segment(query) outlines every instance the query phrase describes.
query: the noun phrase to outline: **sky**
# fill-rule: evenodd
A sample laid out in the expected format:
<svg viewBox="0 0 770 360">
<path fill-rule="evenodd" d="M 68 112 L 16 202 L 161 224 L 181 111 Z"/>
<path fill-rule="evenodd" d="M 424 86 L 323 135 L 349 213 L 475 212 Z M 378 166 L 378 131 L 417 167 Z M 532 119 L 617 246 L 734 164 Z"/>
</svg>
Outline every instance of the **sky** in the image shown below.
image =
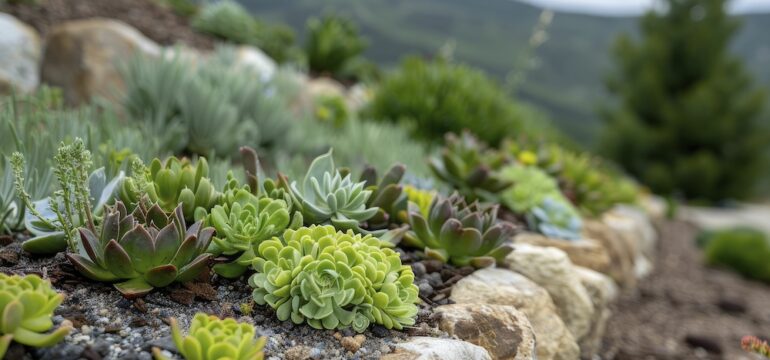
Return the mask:
<svg viewBox="0 0 770 360">
<path fill-rule="evenodd" d="M 592 14 L 611 15 L 638 15 L 649 9 L 656 0 L 517 0 L 519 1 L 557 10 Z M 732 0 L 730 5 L 732 10 L 736 13 L 759 12 L 770 12 L 770 0 Z"/>
</svg>

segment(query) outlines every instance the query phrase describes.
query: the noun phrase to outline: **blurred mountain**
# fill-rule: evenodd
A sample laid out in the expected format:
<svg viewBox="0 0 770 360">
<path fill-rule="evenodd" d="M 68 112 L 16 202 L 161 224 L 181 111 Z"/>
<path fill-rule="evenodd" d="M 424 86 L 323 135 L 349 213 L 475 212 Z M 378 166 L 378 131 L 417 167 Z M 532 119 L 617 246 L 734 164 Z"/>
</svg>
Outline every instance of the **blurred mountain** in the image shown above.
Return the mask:
<svg viewBox="0 0 770 360">
<path fill-rule="evenodd" d="M 370 41 L 366 56 L 384 66 L 393 66 L 406 54 L 434 55 L 444 46 L 452 47 L 455 59 L 482 68 L 503 82 L 511 72 L 518 73 L 529 58 L 529 40 L 543 10 L 534 6 L 510 0 L 285 0 L 239 0 L 260 19 L 290 24 L 302 37 L 306 18 L 329 12 L 350 17 L 357 22 L 361 31 Z M 636 32 L 637 19 L 632 17 L 612 17 L 556 12 L 548 31 L 548 39 L 536 50 L 534 66 L 517 88 L 518 96 L 539 106 L 550 114 L 555 124 L 578 141 L 588 146 L 594 146 L 601 124 L 596 111 L 606 95 L 603 80 L 612 67 L 611 46 L 619 32 Z M 757 82 L 765 86 L 770 84 L 770 14 L 743 15 L 743 28 L 733 43 L 735 52 L 745 59 Z"/>
</svg>

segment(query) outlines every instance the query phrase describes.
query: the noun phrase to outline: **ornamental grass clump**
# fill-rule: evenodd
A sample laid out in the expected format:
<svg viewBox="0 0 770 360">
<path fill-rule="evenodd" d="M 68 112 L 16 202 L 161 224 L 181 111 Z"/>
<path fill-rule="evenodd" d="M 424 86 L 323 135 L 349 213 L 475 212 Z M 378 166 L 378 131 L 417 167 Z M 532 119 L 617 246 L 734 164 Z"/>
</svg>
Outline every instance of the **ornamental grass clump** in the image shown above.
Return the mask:
<svg viewBox="0 0 770 360">
<path fill-rule="evenodd" d="M 215 316 L 197 312 L 192 321 L 187 336 L 183 335 L 175 318 L 170 319 L 172 338 L 178 351 L 187 360 L 214 360 L 221 359 L 244 360 L 260 360 L 264 358 L 263 349 L 266 341 L 266 337 L 255 338 L 256 332 L 253 325 L 238 322 L 232 318 L 220 319 Z M 157 347 L 152 350 L 156 360 L 168 360 Z"/>
<path fill-rule="evenodd" d="M 286 180 L 281 182 L 290 195 L 293 207 L 302 214 L 305 225 L 323 225 L 330 224 L 339 229 L 351 229 L 361 232 L 363 223 L 377 215 L 379 208 L 367 205 L 373 191 L 365 189 L 365 182 L 354 182 L 349 174 L 344 175 L 335 167 L 331 149 L 329 152 L 316 158 L 311 164 L 301 184 L 293 180 L 290 185 L 286 187 Z"/>
<path fill-rule="evenodd" d="M 317 329 L 353 328 L 356 332 L 362 332 L 372 323 L 379 324 L 389 329 L 399 329 L 414 324 L 417 311 L 418 291 L 411 268 L 402 264 L 398 253 L 387 247 L 388 243 L 370 235 L 355 234 L 349 230 L 343 233 L 328 225 L 306 227 L 286 231 L 281 238 L 276 237 L 260 244 L 254 266 L 256 273 L 249 280 L 249 284 L 254 288 L 253 295 L 255 302 L 261 305 L 267 304 L 276 309 L 278 318 L 283 321 L 291 319 L 296 324 L 304 322 Z"/>
<path fill-rule="evenodd" d="M 502 261 L 513 249 L 509 242 L 515 231 L 513 223 L 497 220 L 498 205 L 486 206 L 475 202 L 467 204 L 464 198 L 456 193 L 448 197 L 436 195 L 432 202 L 427 216 L 411 202 L 409 213 L 409 223 L 411 230 L 406 233 L 402 241 L 404 245 L 423 249 L 426 257 L 460 266 L 470 265 L 478 268 L 491 266 Z"/>
<path fill-rule="evenodd" d="M 83 227 L 78 229 L 80 240 L 78 253 L 68 253 L 67 257 L 76 269 L 85 276 L 96 281 L 117 282 L 114 286 L 127 298 L 143 296 L 156 287 L 163 287 L 175 282 L 185 282 L 195 279 L 206 267 L 212 254 L 205 253 L 214 232 L 212 227 L 203 228 L 201 220 L 187 228 L 181 204 L 169 215 L 156 204 L 148 206 L 146 200 L 140 202 L 132 213 L 128 213 L 124 204 L 120 201 L 105 211 L 105 217 L 98 231 L 94 231 L 93 227 Z"/>
<path fill-rule="evenodd" d="M 52 317 L 54 311 L 64 299 L 64 295 L 56 293 L 51 287 L 50 282 L 46 281 L 35 275 L 18 276 L 0 273 L 0 358 L 3 358 L 12 340 L 23 345 L 35 347 L 46 347 L 54 345 L 63 339 L 69 332 L 71 327 L 67 325 L 62 326 L 50 333 L 46 333 L 53 327 Z"/>
</svg>

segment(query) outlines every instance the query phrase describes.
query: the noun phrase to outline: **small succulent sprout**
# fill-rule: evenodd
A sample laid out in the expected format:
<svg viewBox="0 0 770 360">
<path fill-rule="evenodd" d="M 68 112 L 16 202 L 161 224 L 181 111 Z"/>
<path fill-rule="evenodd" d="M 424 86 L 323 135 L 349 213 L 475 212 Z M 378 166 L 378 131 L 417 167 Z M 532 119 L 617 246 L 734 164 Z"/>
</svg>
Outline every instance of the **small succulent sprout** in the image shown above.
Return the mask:
<svg viewBox="0 0 770 360">
<path fill-rule="evenodd" d="M 278 319 L 285 321 L 290 319 L 297 324 L 304 322 L 317 329 L 351 328 L 362 333 L 372 322 L 390 328 L 401 329 L 405 326 L 414 325 L 417 312 L 418 290 L 414 283 L 414 276 L 410 267 L 401 264 L 399 254 L 386 246 L 383 241 L 373 236 L 338 231 L 332 225 L 307 227 L 286 230 L 281 239 L 277 237 L 260 244 L 253 268 L 258 272 L 250 277 L 249 284 L 254 288 L 253 296 L 256 303 L 262 305 L 267 304 L 276 309 Z"/>
<path fill-rule="evenodd" d="M 546 197 L 539 206 L 533 208 L 527 215 L 527 221 L 532 229 L 537 231 L 549 237 L 567 240 L 576 240 L 581 238 L 582 228 L 582 220 L 576 209 L 566 201 L 561 201 L 550 197 Z"/>
<path fill-rule="evenodd" d="M 470 201 L 477 200 L 496 202 L 498 193 L 509 187 L 510 183 L 500 178 L 497 170 L 505 163 L 505 157 L 496 151 L 489 149 L 466 130 L 460 137 L 450 133 L 446 137 L 446 145 L 442 152 L 440 157 L 433 158 L 428 162 L 433 173 L 441 180 L 452 186 Z"/>
<path fill-rule="evenodd" d="M 261 360 L 264 358 L 263 349 L 266 341 L 266 337 L 255 338 L 256 332 L 253 325 L 238 322 L 232 318 L 220 319 L 215 316 L 197 312 L 191 323 L 187 336 L 184 336 L 175 318 L 170 319 L 171 332 L 173 341 L 178 351 L 186 360 Z M 165 360 L 169 359 L 157 348 L 152 348 L 156 360 Z"/>
<path fill-rule="evenodd" d="M 46 347 L 54 345 L 63 339 L 71 331 L 71 326 L 67 325 L 62 326 L 52 332 L 47 333 L 53 326 L 52 318 L 54 310 L 59 306 L 64 299 L 64 295 L 59 294 L 52 289 L 50 282 L 42 279 L 36 275 L 17 276 L 0 273 L 0 358 L 3 358 L 12 340 L 31 347 Z"/>
<path fill-rule="evenodd" d="M 181 203 L 185 220 L 190 221 L 195 219 L 196 212 L 207 212 L 217 204 L 221 195 L 215 188 L 208 177 L 209 167 L 205 158 L 200 157 L 194 166 L 188 159 L 181 160 L 175 157 L 170 157 L 163 163 L 157 158 L 152 161 L 148 169 L 139 174 L 134 174 L 132 178 L 128 178 L 121 184 L 120 197 L 126 203 L 134 204 L 144 195 L 148 196 L 151 201 L 159 204 L 165 212 L 170 213 Z"/>
<path fill-rule="evenodd" d="M 395 164 L 384 174 L 382 178 L 378 179 L 377 172 L 374 167 L 367 166 L 362 173 L 360 180 L 364 182 L 366 190 L 373 191 L 367 202 L 367 207 L 376 207 L 379 209 L 374 216 L 367 220 L 367 230 L 374 230 L 387 229 L 398 220 L 398 211 L 405 211 L 407 207 L 406 194 L 403 193 L 403 188 L 400 183 L 406 171 L 406 167 L 401 164 Z"/>
<path fill-rule="evenodd" d="M 412 186 L 405 186 L 404 191 L 407 196 L 408 202 L 413 203 L 417 208 L 421 214 L 425 217 L 429 216 L 430 207 L 437 193 L 435 190 L 428 190 L 422 189 Z M 408 214 L 404 214 L 404 222 L 408 222 Z"/>
<path fill-rule="evenodd" d="M 364 182 L 354 182 L 349 174 L 343 175 L 335 166 L 332 157 L 332 149 L 329 152 L 316 158 L 311 164 L 301 184 L 293 181 L 287 189 L 291 197 L 294 207 L 302 214 L 305 225 L 331 224 L 340 229 L 350 229 L 361 231 L 360 225 L 375 216 L 379 210 L 377 207 L 371 207 L 367 205 L 369 199 L 372 194 L 372 190 L 366 190 Z"/>
<path fill-rule="evenodd" d="M 411 229 L 403 238 L 402 243 L 408 246 L 424 249 L 426 256 L 443 262 L 449 262 L 458 266 L 470 265 L 478 268 L 491 266 L 502 261 L 508 253 L 512 251 L 510 240 L 516 229 L 512 223 L 504 221 L 498 221 L 497 216 L 498 206 L 484 206 L 476 202 L 467 204 L 464 198 L 456 193 L 448 197 L 437 195 L 431 204 L 428 217 L 424 215 L 416 205 L 410 203 L 409 222 Z"/>
<path fill-rule="evenodd" d="M 79 228 L 79 253 L 66 255 L 75 268 L 86 277 L 98 281 L 113 282 L 120 281 L 114 285 L 126 298 L 143 296 L 156 287 L 164 287 L 175 281 L 180 282 L 190 281 L 199 275 L 206 267 L 211 254 L 204 253 L 210 244 L 214 229 L 209 227 L 203 228 L 200 221 L 187 228 L 181 204 L 168 216 L 157 203 L 148 207 L 145 201 L 141 201 L 132 213 L 128 213 L 124 204 L 120 201 L 107 209 L 98 234 L 87 228 Z"/>
<path fill-rule="evenodd" d="M 279 235 L 290 225 L 290 217 L 288 207 L 285 201 L 264 197 L 259 198 L 251 193 L 248 187 L 230 189 L 224 192 L 225 203 L 214 207 L 206 220 L 217 230 L 207 251 L 215 255 L 238 256 L 232 262 L 214 265 L 213 269 L 217 274 L 229 278 L 235 278 L 243 274 L 248 268 L 253 260 L 256 247 L 263 241 Z"/>
</svg>

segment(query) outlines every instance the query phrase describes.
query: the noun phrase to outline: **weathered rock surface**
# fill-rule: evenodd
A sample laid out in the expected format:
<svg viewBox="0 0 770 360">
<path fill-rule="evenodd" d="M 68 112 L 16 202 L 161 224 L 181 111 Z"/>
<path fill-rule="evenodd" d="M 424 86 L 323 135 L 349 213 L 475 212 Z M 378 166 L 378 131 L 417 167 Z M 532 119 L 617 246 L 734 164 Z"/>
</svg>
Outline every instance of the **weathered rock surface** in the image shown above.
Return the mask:
<svg viewBox="0 0 770 360">
<path fill-rule="evenodd" d="M 124 85 L 119 69 L 121 64 L 135 56 L 160 56 L 162 48 L 132 27 L 119 21 L 98 18 L 67 22 L 53 28 L 47 36 L 42 65 L 42 81 L 62 88 L 66 102 L 73 105 L 86 102 L 97 96 L 116 101 Z"/>
<path fill-rule="evenodd" d="M 555 247 L 565 252 L 568 256 L 574 265 L 585 267 L 603 273 L 608 273 L 610 265 L 610 258 L 606 249 L 598 242 L 592 239 L 566 240 L 549 238 L 540 234 L 524 232 L 518 235 L 514 238 L 514 243 L 521 243 L 544 247 Z"/>
<path fill-rule="evenodd" d="M 585 237 L 594 239 L 602 245 L 608 252 L 610 259 L 610 265 L 607 274 L 623 288 L 632 287 L 636 284 L 635 265 L 637 258 L 637 253 L 633 245 L 628 238 L 619 233 L 601 221 L 595 220 L 584 220 L 583 232 Z"/>
<path fill-rule="evenodd" d="M 651 258 L 654 254 L 657 237 L 657 232 L 655 228 L 647 215 L 639 208 L 627 205 L 618 205 L 603 215 L 603 221 L 612 227 L 620 231 L 628 231 L 630 236 L 636 241 L 639 249 L 647 258 Z M 621 223 L 616 227 L 612 224 L 616 222 Z"/>
<path fill-rule="evenodd" d="M 505 260 L 506 265 L 512 270 L 520 273 L 547 290 L 556 306 L 560 316 L 572 334 L 579 342 L 590 330 L 594 312 L 594 307 L 587 291 L 583 285 L 567 255 L 561 250 L 550 247 L 539 247 L 527 244 L 514 244 L 514 250 Z"/>
<path fill-rule="evenodd" d="M 489 353 L 482 347 L 463 341 L 458 340 L 426 337 L 412 337 L 407 342 L 396 344 L 394 352 L 381 357 L 381 360 L 466 360 L 470 359 L 479 360 L 491 360 Z"/>
<path fill-rule="evenodd" d="M 591 328 L 587 335 L 582 338 L 580 342 L 580 347 L 582 358 L 593 358 L 601 348 L 601 344 L 606 328 L 607 320 L 611 317 L 611 312 L 609 308 L 610 303 L 616 299 L 618 295 L 618 291 L 617 287 L 612 279 L 605 275 L 587 268 L 576 266 L 575 269 L 580 280 L 587 291 L 590 297 L 595 309 L 591 324 Z"/>
<path fill-rule="evenodd" d="M 578 359 L 580 352 L 579 347 L 557 312 L 556 308 L 547 291 L 522 275 L 507 269 L 495 268 L 485 268 L 477 271 L 461 280 L 453 286 L 450 299 L 459 304 L 491 304 L 512 306 L 526 315 L 530 322 L 535 333 L 537 354 L 539 360 L 561 359 Z"/>
<path fill-rule="evenodd" d="M 262 76 L 266 78 L 272 77 L 277 68 L 276 62 L 261 50 L 252 46 L 239 46 L 236 51 L 236 63 L 242 66 L 250 67 Z"/>
<path fill-rule="evenodd" d="M 492 359 L 501 360 L 520 360 L 536 358 L 535 336 L 531 325 L 525 314 L 519 311 L 513 306 L 481 304 L 453 304 L 440 306 L 434 309 L 439 318 L 439 328 L 451 335 L 463 340 L 480 346 L 487 350 Z"/>
<path fill-rule="evenodd" d="M 8 94 L 12 92 L 31 92 L 39 85 L 39 66 L 41 55 L 41 46 L 40 37 L 34 29 L 8 14 L 0 13 L 0 94 Z"/>
</svg>

